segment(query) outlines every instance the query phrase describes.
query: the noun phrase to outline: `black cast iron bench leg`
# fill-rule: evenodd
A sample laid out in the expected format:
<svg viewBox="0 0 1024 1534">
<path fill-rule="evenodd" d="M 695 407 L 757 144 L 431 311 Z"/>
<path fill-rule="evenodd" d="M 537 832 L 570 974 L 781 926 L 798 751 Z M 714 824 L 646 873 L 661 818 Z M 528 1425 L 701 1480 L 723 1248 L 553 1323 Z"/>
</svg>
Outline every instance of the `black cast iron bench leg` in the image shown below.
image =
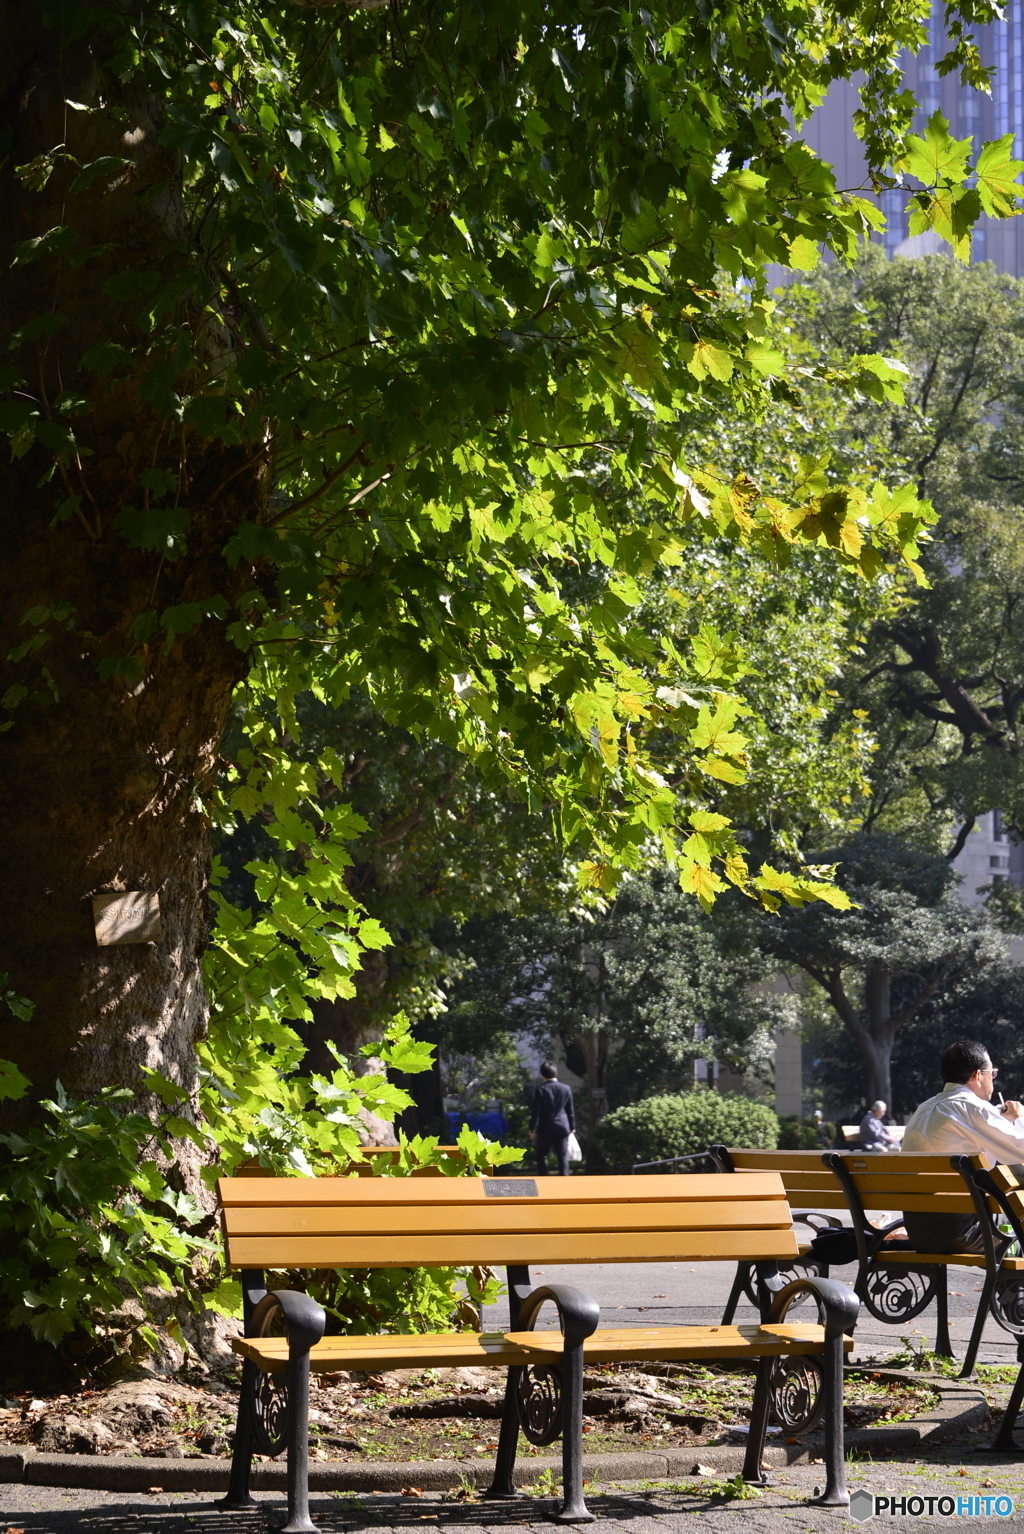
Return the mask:
<svg viewBox="0 0 1024 1534">
<path fill-rule="evenodd" d="M 582 1477 L 583 1445 L 582 1421 L 584 1342 L 595 1330 L 601 1313 L 597 1302 L 581 1290 L 562 1285 L 546 1285 L 522 1295 L 522 1285 L 510 1283 L 511 1311 L 514 1321 L 510 1331 L 530 1331 L 543 1305 L 548 1301 L 556 1305 L 563 1334 L 561 1365 L 563 1498 L 552 1519 L 567 1524 L 595 1521 L 584 1503 Z M 499 1499 L 515 1496 L 513 1477 L 519 1426 L 516 1388 L 521 1370 L 520 1365 L 509 1368 L 494 1479 L 486 1496 Z M 509 1269 L 510 1280 L 516 1270 Z"/>
<path fill-rule="evenodd" d="M 1021 1365 L 1004 1414 L 1002 1418 L 995 1438 L 990 1446 L 991 1451 L 1006 1452 L 1016 1452 L 1017 1447 L 1013 1435 L 1014 1427 L 1024 1399 L 1024 1337 L 1018 1337 L 1017 1342 L 1017 1355 Z"/>
<path fill-rule="evenodd" d="M 511 1366 L 507 1372 L 504 1402 L 492 1484 L 483 1494 L 485 1500 L 503 1500 L 520 1496 L 512 1482 L 517 1453 L 519 1426 L 517 1402 L 517 1387 L 520 1370 Z"/>
<path fill-rule="evenodd" d="M 762 1466 L 770 1406 L 769 1384 L 772 1367 L 776 1360 L 773 1356 L 758 1359 L 750 1425 L 742 1474 L 745 1482 L 756 1485 L 766 1484 L 767 1479 Z"/>
<path fill-rule="evenodd" d="M 935 1350 L 936 1356 L 951 1359 L 955 1356 L 952 1349 L 948 1323 L 948 1267 L 942 1266 L 939 1271 L 939 1279 L 936 1289 L 936 1339 Z"/>
<path fill-rule="evenodd" d="M 215 1504 L 226 1510 L 241 1510 L 257 1505 L 250 1492 L 251 1461 L 254 1448 L 252 1425 L 247 1406 L 254 1393 L 256 1365 L 249 1360 L 243 1360 L 242 1372 L 228 1492 L 226 1497 Z M 256 1308 L 267 1295 L 263 1272 L 259 1270 L 244 1270 L 240 1273 L 243 1307 L 243 1335 L 253 1336 L 252 1325 Z"/>
<path fill-rule="evenodd" d="M 821 1506 L 849 1506 L 845 1472 L 843 1417 L 843 1334 L 826 1339 L 823 1360 L 825 1407 L 824 1423 L 826 1484 L 821 1494 L 811 1500 Z"/>
<path fill-rule="evenodd" d="M 308 1465 L 309 1401 L 310 1367 L 309 1344 L 293 1346 L 289 1325 L 289 1357 L 287 1375 L 288 1401 L 287 1487 L 288 1518 L 281 1534 L 315 1534 L 316 1527 L 311 1519 L 309 1511 Z"/>
<path fill-rule="evenodd" d="M 288 1518 L 280 1534 L 315 1534 L 316 1527 L 310 1518 L 308 1492 L 308 1456 L 310 1349 L 322 1338 L 327 1320 L 323 1308 L 311 1297 L 298 1291 L 279 1290 L 269 1294 L 264 1291 L 255 1305 L 246 1304 L 245 1336 L 259 1338 L 275 1311 L 281 1310 L 285 1321 L 289 1352 L 286 1375 L 288 1398 L 287 1425 L 287 1490 Z M 249 1484 L 254 1435 L 249 1410 L 259 1365 L 248 1359 L 243 1362 L 242 1381 L 228 1497 L 219 1504 L 226 1509 L 243 1509 L 253 1505 Z M 257 1290 L 242 1285 L 244 1295 L 250 1303 Z M 244 1280 L 257 1275 L 243 1274 Z"/>
<path fill-rule="evenodd" d="M 225 1510 L 242 1510 L 257 1505 L 249 1489 L 253 1443 L 252 1427 L 247 1405 L 251 1395 L 257 1366 L 247 1358 L 243 1363 L 228 1492 L 216 1505 Z"/>
<path fill-rule="evenodd" d="M 594 1521 L 594 1516 L 586 1506 L 583 1495 L 583 1475 L 582 1470 L 583 1450 L 582 1437 L 584 1350 L 583 1337 L 572 1340 L 567 1335 L 563 1354 L 562 1377 L 563 1411 L 562 1446 L 563 1498 L 561 1507 L 554 1520 L 561 1523 L 577 1523 Z"/>
<path fill-rule="evenodd" d="M 818 1300 L 819 1313 L 824 1312 L 823 1389 L 825 1400 L 825 1488 L 810 1502 L 823 1506 L 844 1507 L 849 1505 L 845 1472 L 843 1408 L 843 1371 L 845 1335 L 855 1327 L 859 1308 L 858 1298 L 846 1285 L 819 1278 L 802 1278 L 789 1283 L 775 1294 L 767 1320 L 769 1324 L 783 1320 L 793 1295 L 810 1292 Z M 769 1382 L 772 1359 L 760 1361 L 743 1477 L 753 1481 L 764 1481 L 761 1465 L 769 1406 Z"/>
<path fill-rule="evenodd" d="M 959 1377 L 964 1378 L 970 1377 L 973 1373 L 984 1330 L 998 1273 L 986 1272 L 971 1335 Z"/>
</svg>

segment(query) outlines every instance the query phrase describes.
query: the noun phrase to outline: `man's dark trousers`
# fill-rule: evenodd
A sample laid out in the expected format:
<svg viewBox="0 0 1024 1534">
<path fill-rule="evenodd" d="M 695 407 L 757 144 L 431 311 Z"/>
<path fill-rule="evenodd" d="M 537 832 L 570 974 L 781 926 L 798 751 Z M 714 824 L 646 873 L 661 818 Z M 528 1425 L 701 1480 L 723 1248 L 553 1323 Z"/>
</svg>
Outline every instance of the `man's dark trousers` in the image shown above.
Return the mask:
<svg viewBox="0 0 1024 1534">
<path fill-rule="evenodd" d="M 547 1175 L 546 1159 L 551 1150 L 555 1151 L 558 1167 L 558 1175 L 569 1176 L 568 1133 L 559 1135 L 557 1131 L 546 1133 L 538 1131 L 535 1146 L 538 1174 Z"/>
</svg>

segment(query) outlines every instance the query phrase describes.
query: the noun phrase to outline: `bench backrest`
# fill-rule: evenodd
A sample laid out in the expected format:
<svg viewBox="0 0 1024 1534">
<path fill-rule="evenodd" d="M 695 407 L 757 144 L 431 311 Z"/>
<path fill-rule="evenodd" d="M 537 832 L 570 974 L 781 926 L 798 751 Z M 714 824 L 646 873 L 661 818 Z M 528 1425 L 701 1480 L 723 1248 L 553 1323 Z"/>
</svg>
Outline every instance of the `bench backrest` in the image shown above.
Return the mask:
<svg viewBox="0 0 1024 1534">
<path fill-rule="evenodd" d="M 728 1154 L 737 1173 L 773 1172 L 781 1177 L 787 1198 L 794 1211 L 826 1209 L 846 1210 L 847 1206 L 845 1196 L 831 1171 L 823 1165 L 821 1150 L 762 1151 L 729 1148 Z"/>
<path fill-rule="evenodd" d="M 841 1161 L 865 1209 L 934 1213 L 971 1214 L 976 1212 L 970 1193 L 961 1176 L 951 1165 L 949 1156 L 918 1153 L 900 1153 L 877 1156 L 852 1152 L 830 1153 Z M 997 1208 L 993 1199 L 990 1207 Z"/>
<path fill-rule="evenodd" d="M 230 1178 L 217 1183 L 228 1266 L 236 1269 L 412 1267 L 446 1265 L 518 1266 L 544 1262 L 572 1263 L 793 1258 L 799 1252 L 782 1181 L 776 1173 L 760 1172 L 723 1178 L 717 1174 L 668 1176 L 641 1180 L 628 1176 L 553 1178 Z"/>
<path fill-rule="evenodd" d="M 1004 1165 L 998 1165 L 987 1171 L 993 1183 L 1002 1193 L 1006 1201 L 1006 1211 L 1024 1227 L 1024 1164 L 1015 1163 Z M 974 1164 L 978 1165 L 981 1158 L 974 1158 Z"/>
<path fill-rule="evenodd" d="M 963 1214 L 975 1213 L 975 1205 L 961 1175 L 951 1167 L 949 1156 L 899 1152 L 882 1155 L 852 1152 L 728 1150 L 737 1172 L 774 1171 L 780 1175 L 793 1211 L 820 1209 L 848 1209 L 848 1200 L 838 1178 L 824 1162 L 824 1157 L 835 1156 L 842 1161 L 865 1210 L 876 1210 Z M 990 1207 L 995 1211 L 997 1202 L 990 1199 Z"/>
</svg>

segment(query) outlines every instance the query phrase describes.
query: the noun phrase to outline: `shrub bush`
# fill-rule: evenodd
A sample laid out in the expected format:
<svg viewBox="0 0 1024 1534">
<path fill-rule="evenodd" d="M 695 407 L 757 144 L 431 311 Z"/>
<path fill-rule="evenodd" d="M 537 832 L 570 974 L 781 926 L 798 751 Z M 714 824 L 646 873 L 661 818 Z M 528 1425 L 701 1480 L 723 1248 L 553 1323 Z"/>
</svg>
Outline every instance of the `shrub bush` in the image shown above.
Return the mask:
<svg viewBox="0 0 1024 1534">
<path fill-rule="evenodd" d="M 650 1161 L 699 1152 L 716 1143 L 746 1148 L 775 1149 L 778 1142 L 779 1120 L 768 1106 L 739 1094 L 697 1090 L 687 1094 L 654 1096 L 611 1112 L 599 1124 L 599 1139 L 604 1156 L 612 1166 L 625 1167 L 635 1162 Z"/>
<path fill-rule="evenodd" d="M 778 1149 L 799 1149 L 822 1150 L 832 1146 L 836 1132 L 836 1125 L 826 1121 L 822 1126 L 823 1134 L 819 1134 L 818 1126 L 811 1120 L 802 1120 L 796 1115 L 788 1115 L 779 1118 L 779 1130 Z"/>
</svg>

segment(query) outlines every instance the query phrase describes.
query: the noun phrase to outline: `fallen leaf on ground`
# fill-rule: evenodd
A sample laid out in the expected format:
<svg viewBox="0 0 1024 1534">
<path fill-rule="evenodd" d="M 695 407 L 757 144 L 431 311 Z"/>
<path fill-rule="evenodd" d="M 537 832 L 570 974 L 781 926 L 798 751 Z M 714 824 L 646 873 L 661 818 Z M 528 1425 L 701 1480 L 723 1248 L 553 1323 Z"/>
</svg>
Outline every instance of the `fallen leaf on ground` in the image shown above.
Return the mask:
<svg viewBox="0 0 1024 1534">
<path fill-rule="evenodd" d="M 715 1468 L 711 1466 L 701 1464 L 698 1462 L 692 1468 L 690 1474 L 701 1476 L 714 1476 L 716 1472 Z"/>
<path fill-rule="evenodd" d="M 423 1493 L 422 1489 L 417 1487 L 403 1487 L 401 1490 L 401 1495 L 413 1497 L 421 1497 Z"/>
<path fill-rule="evenodd" d="M 154 1495 L 163 1493 L 164 1489 L 162 1486 L 151 1486 L 146 1489 L 148 1494 Z"/>
</svg>

